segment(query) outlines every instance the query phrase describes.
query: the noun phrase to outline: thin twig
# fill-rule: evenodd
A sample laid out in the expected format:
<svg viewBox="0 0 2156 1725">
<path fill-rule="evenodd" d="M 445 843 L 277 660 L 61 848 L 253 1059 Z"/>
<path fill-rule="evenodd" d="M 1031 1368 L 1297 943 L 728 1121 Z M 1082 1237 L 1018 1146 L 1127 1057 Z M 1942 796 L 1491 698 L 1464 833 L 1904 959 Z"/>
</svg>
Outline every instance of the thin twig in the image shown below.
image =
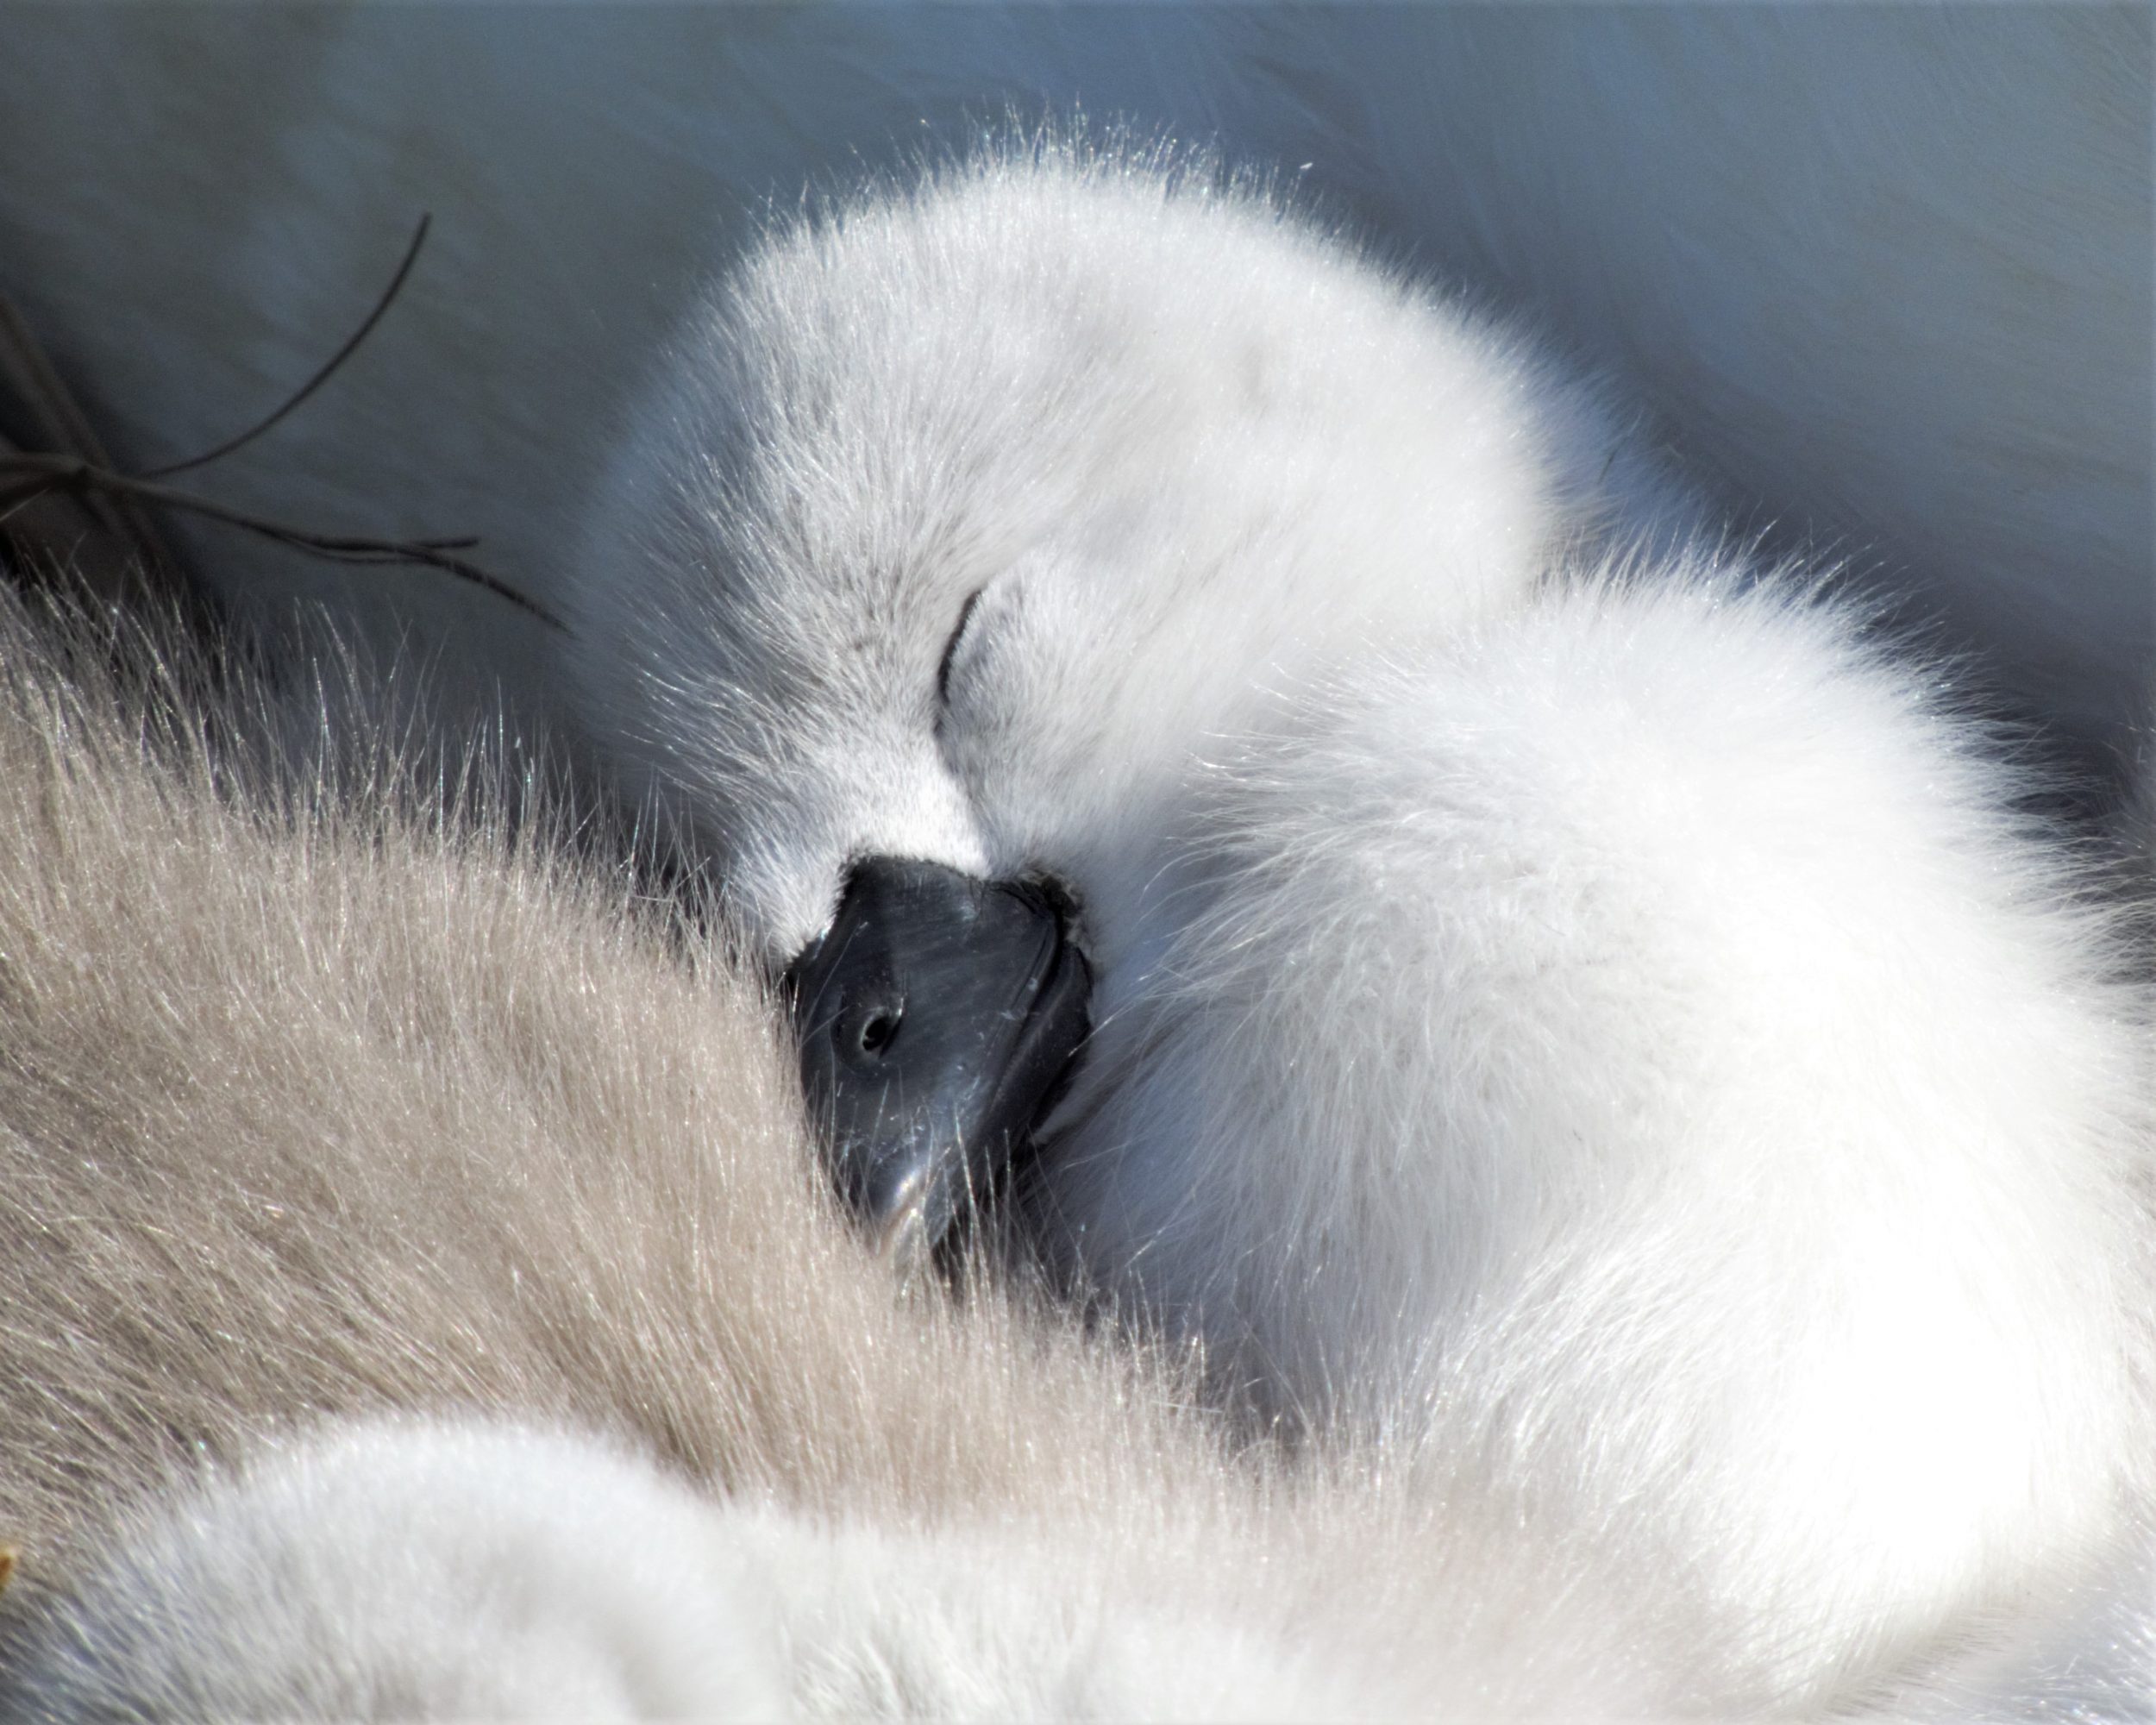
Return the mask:
<svg viewBox="0 0 2156 1725">
<path fill-rule="evenodd" d="M 146 574 L 159 571 L 169 582 L 177 566 L 165 553 L 144 506 L 179 511 L 229 524 L 325 560 L 359 565 L 407 564 L 436 568 L 474 584 L 559 630 L 566 626 L 554 612 L 476 564 L 455 554 L 479 543 L 471 537 L 398 540 L 320 533 L 238 510 L 158 481 L 216 461 L 268 432 L 320 388 L 366 340 L 398 297 L 416 262 L 430 228 L 431 215 L 423 215 L 392 279 L 362 323 L 312 376 L 262 420 L 201 455 L 131 475 L 118 471 L 18 310 L 0 295 L 0 379 L 23 398 L 52 450 L 22 453 L 0 440 L 0 525 L 34 500 L 57 493 L 71 494 L 102 526 L 133 543 Z"/>
<path fill-rule="evenodd" d="M 413 564 L 437 568 L 480 586 L 557 630 L 566 627 L 555 614 L 483 568 L 454 553 L 478 543 L 471 537 L 402 540 L 323 534 L 246 512 L 179 489 L 114 472 L 65 455 L 0 455 L 0 511 L 52 492 L 105 492 L 224 523 L 330 561 L 357 564 Z"/>
<path fill-rule="evenodd" d="M 423 213 L 396 272 L 369 313 L 335 353 L 310 378 L 262 420 L 207 451 L 185 460 L 147 469 L 135 477 L 145 480 L 162 480 L 209 465 L 233 453 L 266 433 L 304 403 L 337 371 L 367 337 L 398 297 L 425 242 L 431 223 L 431 213 Z"/>
</svg>

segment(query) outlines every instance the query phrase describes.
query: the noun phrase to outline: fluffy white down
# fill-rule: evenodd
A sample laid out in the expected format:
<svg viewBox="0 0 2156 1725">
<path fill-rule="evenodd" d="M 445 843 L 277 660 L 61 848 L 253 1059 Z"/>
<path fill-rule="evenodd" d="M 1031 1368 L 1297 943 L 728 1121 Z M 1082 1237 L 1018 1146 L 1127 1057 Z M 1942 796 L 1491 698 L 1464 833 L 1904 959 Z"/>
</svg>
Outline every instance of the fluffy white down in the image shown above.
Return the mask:
<svg viewBox="0 0 2156 1725">
<path fill-rule="evenodd" d="M 1247 1719 L 1339 1715 L 1402 1702 L 1379 1685 L 1328 1676 L 1194 1604 L 1139 1609 L 1098 1590 L 1082 1552 L 990 1529 L 939 1534 L 716 1502 L 609 1444 L 518 1426 L 439 1421 L 360 1425 L 261 1458 L 245 1477 L 190 1497 L 172 1517 L 139 1527 L 78 1595 L 42 1656 L 29 1703 L 51 1718 L 478 1720 Z"/>
<path fill-rule="evenodd" d="M 780 1717 L 781 1684 L 768 1592 L 725 1517 L 699 1497 L 599 1446 L 533 1433 L 445 1426 L 356 1428 L 259 1467 L 246 1483 L 203 1495 L 179 1515 L 128 1542 L 79 1600 L 36 1700 L 62 1718 L 127 1714 L 218 1720 L 265 1717 L 614 1719 Z"/>
<path fill-rule="evenodd" d="M 1382 278 L 1254 198 L 1138 161 L 1055 148 L 1011 151 L 774 237 L 674 348 L 561 600 L 590 750 L 630 796 L 659 799 L 712 860 L 757 950 L 780 964 L 826 924 L 853 861 L 883 853 L 1070 888 L 1096 976 L 1096 1031 L 1025 1199 L 1033 1245 L 1077 1285 L 1203 1342 L 1223 1401 L 1288 1429 L 1379 1433 L 1469 1502 L 1694 1603 L 1733 1696 L 1796 1694 L 2055 1576 L 2120 1527 L 2148 1461 L 2147 1044 L 2140 1000 L 2115 977 L 2122 935 L 2007 812 L 2015 784 L 1951 716 L 1935 676 L 1891 663 L 1830 600 L 1708 544 L 1673 551 L 1689 507 L 1582 388 L 1488 325 Z"/>
<path fill-rule="evenodd" d="M 587 768 L 682 820 L 762 957 L 782 962 L 823 925 L 850 860 L 879 850 L 1069 883 L 1100 982 L 1099 1032 L 1027 1201 L 1031 1244 L 1077 1289 L 1206 1343 L 1211 1396 L 1239 1419 L 1406 1475 L 1461 1548 L 1553 1564 L 1581 1618 L 1459 1629 L 1459 1661 L 1593 1667 L 1613 1623 L 1652 1628 L 1621 1704 L 2127 1716 L 2148 1709 L 2149 1054 L 2146 1000 L 2117 976 L 2122 931 L 2006 812 L 2017 787 L 1949 714 L 1934 676 L 1893 664 L 1827 603 L 1689 536 L 1699 511 L 1600 398 L 1501 330 L 1386 280 L 1252 198 L 1124 160 L 1008 155 L 775 236 L 680 340 L 553 601 L 573 613 L 572 699 Z M 1106 1636 L 1134 1675 L 1073 1701 L 1053 1675 L 1075 1647 L 1053 1559 L 1026 1540 L 970 1548 L 708 1506 L 606 1446 L 455 1426 L 363 1428 L 132 1525 L 79 1603 L 94 1658 L 38 1677 L 152 1693 L 166 1653 L 228 1710 L 536 1711 L 755 1709 L 787 1693 L 805 1712 L 1241 1711 L 1369 1703 L 1225 1627 L 1200 1655 L 1141 1613 Z M 904 1615 L 922 1686 L 801 1691 L 803 1622 L 875 1646 L 890 1574 L 953 1601 Z M 1046 1634 L 1008 1638 L 1000 1612 L 1041 1575 Z M 1583 1691 L 1555 1681 L 1529 1701 L 1579 1718 Z M 1476 1681 L 1407 1692 L 1472 1708 Z M 229 1586 L 236 1604 L 207 1625 L 186 1612 Z M 418 1507 L 411 1543 L 373 1503 Z M 436 1678 L 426 1633 L 456 1622 Z"/>
</svg>

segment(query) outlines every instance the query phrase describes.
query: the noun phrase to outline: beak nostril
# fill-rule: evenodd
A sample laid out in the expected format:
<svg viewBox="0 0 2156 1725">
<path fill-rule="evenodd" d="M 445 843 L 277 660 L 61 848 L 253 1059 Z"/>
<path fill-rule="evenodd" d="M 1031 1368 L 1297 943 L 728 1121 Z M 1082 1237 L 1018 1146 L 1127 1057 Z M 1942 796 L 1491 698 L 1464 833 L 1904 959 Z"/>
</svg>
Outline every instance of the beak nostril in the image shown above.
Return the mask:
<svg viewBox="0 0 2156 1725">
<path fill-rule="evenodd" d="M 843 1004 L 829 1027 L 830 1048 L 840 1061 L 856 1070 L 880 1070 L 884 1058 L 898 1038 L 906 1011 L 903 994 L 885 985 L 862 988 L 860 996 Z"/>
<path fill-rule="evenodd" d="M 857 1034 L 857 1046 L 865 1056 L 880 1056 L 896 1037 L 902 1018 L 901 1010 L 880 1008 L 871 1012 L 861 1023 Z"/>
</svg>

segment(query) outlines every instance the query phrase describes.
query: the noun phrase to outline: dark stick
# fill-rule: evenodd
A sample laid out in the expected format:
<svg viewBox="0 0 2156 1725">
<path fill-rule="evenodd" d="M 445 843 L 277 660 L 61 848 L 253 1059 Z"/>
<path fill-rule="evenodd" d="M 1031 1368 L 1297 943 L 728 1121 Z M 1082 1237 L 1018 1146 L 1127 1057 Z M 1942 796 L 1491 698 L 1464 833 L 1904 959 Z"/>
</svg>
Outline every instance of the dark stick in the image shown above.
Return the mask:
<svg viewBox="0 0 2156 1725">
<path fill-rule="evenodd" d="M 481 568 L 453 554 L 476 543 L 469 537 L 398 541 L 319 533 L 242 511 L 189 492 L 97 467 L 71 455 L 0 455 L 0 511 L 55 491 L 104 492 L 222 522 L 330 561 L 358 564 L 418 564 L 440 568 L 487 590 L 558 630 L 567 627 L 555 613 Z"/>
<path fill-rule="evenodd" d="M 396 299 L 417 259 L 431 225 L 431 213 L 423 213 L 394 275 L 366 317 L 324 364 L 291 395 L 260 422 L 209 450 L 188 459 L 148 469 L 136 477 L 145 480 L 160 480 L 209 465 L 231 454 L 266 433 L 303 404 L 344 364 L 369 335 Z"/>
<path fill-rule="evenodd" d="M 242 529 L 310 555 L 350 564 L 411 564 L 436 568 L 478 586 L 558 630 L 566 625 L 552 612 L 455 552 L 477 544 L 472 537 L 396 540 L 320 533 L 248 513 L 156 481 L 215 462 L 267 432 L 304 403 L 350 358 L 398 298 L 418 257 L 430 227 L 431 215 L 423 215 L 393 276 L 365 319 L 305 383 L 262 420 L 206 452 L 132 476 L 116 471 L 90 425 L 15 308 L 0 296 L 0 378 L 12 376 L 57 450 L 41 453 L 17 452 L 0 442 L 0 527 L 14 511 L 41 496 L 61 491 L 77 495 L 97 515 L 135 540 L 146 570 L 173 567 L 162 552 L 143 505 L 179 510 Z"/>
</svg>

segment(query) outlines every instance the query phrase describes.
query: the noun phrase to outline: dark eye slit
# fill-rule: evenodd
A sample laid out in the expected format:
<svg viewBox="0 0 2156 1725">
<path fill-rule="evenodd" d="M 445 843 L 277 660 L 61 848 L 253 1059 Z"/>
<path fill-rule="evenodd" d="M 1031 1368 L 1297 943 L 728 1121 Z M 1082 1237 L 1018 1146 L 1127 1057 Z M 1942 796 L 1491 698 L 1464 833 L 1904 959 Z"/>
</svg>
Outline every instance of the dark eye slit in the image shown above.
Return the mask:
<svg viewBox="0 0 2156 1725">
<path fill-rule="evenodd" d="M 947 705 L 950 676 L 956 649 L 964 635 L 969 620 L 984 589 L 976 589 L 965 601 L 958 616 L 955 628 L 944 646 L 937 668 L 936 680 L 937 697 L 939 706 Z"/>
</svg>

